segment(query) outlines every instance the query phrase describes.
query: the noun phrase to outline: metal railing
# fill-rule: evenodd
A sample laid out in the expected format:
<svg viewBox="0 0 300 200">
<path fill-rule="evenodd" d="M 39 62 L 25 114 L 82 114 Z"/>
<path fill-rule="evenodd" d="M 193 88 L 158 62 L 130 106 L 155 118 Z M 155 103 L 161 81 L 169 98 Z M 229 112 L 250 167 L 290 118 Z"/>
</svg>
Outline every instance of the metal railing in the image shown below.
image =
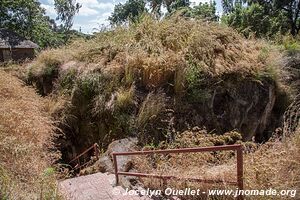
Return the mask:
<svg viewBox="0 0 300 200">
<path fill-rule="evenodd" d="M 94 144 L 90 147 L 78 155 L 73 159 L 69 162 L 69 165 L 73 166 L 71 165 L 74 163 L 76 164 L 73 169 L 75 170 L 80 169 L 81 169 L 87 165 L 89 161 L 85 161 L 85 162 L 81 164 L 80 158 L 86 155 L 93 150 L 97 160 L 99 159 L 99 151 L 98 149 L 99 147 L 97 143 Z"/>
<path fill-rule="evenodd" d="M 243 190 L 244 187 L 243 182 L 243 150 L 242 145 L 226 145 L 222 146 L 203 147 L 195 148 L 174 149 L 164 150 L 143 151 L 127 152 L 113 152 L 112 155 L 113 159 L 115 176 L 116 180 L 116 184 L 119 184 L 119 175 L 154 178 L 157 178 L 167 180 L 171 179 L 180 180 L 184 179 L 193 182 L 201 182 L 210 184 L 219 183 L 225 183 L 231 185 L 237 185 L 239 190 Z M 237 151 L 237 181 L 211 180 L 207 180 L 195 178 L 181 178 L 173 176 L 164 175 L 148 174 L 141 173 L 125 172 L 119 172 L 118 167 L 117 156 L 122 156 L 141 155 L 164 154 L 170 154 L 187 153 L 208 152 L 213 151 Z M 244 197 L 239 197 L 240 200 Z"/>
</svg>

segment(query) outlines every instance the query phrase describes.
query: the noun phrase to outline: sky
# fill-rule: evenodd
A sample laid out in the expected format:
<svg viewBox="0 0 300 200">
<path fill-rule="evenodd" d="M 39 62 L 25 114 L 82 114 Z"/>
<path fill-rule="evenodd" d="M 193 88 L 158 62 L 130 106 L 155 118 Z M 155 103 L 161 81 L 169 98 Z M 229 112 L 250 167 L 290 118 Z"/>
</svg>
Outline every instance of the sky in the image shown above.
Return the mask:
<svg viewBox="0 0 300 200">
<path fill-rule="evenodd" d="M 79 13 L 75 16 L 73 28 L 74 29 L 79 31 L 80 30 L 85 33 L 91 33 L 99 29 L 104 25 L 108 25 L 109 23 L 107 19 L 111 14 L 116 4 L 126 2 L 126 0 L 77 0 L 82 6 L 79 11 Z M 38 0 L 41 2 L 41 6 L 46 9 L 46 14 L 55 20 L 56 14 L 54 7 L 54 0 Z M 192 5 L 197 5 L 201 2 L 208 2 L 211 0 L 190 0 L 192 3 Z M 221 0 L 216 0 L 217 4 L 217 12 L 221 13 L 222 11 L 221 4 Z"/>
</svg>

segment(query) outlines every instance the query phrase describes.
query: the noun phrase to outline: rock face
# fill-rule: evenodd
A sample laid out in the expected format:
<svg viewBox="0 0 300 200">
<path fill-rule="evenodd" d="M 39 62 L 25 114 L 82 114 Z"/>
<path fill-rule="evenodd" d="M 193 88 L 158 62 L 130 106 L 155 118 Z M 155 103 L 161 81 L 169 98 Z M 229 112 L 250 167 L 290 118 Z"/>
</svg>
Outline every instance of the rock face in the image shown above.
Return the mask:
<svg viewBox="0 0 300 200">
<path fill-rule="evenodd" d="M 112 173 L 114 172 L 114 168 L 111 154 L 114 152 L 123 152 L 136 151 L 138 148 L 137 144 L 138 142 L 137 138 L 124 138 L 126 139 L 117 140 L 111 143 L 108 147 L 106 152 L 100 157 L 98 161 L 96 161 L 94 165 L 86 170 L 89 173 L 99 172 L 99 171 L 103 173 L 107 172 Z M 127 172 L 132 169 L 133 163 L 132 158 L 127 156 L 121 156 L 117 158 L 118 164 L 118 170 L 120 171 Z"/>
<path fill-rule="evenodd" d="M 137 138 L 126 138 L 124 139 L 118 140 L 113 142 L 109 145 L 107 150 L 105 154 L 108 156 L 109 156 L 114 152 L 126 152 L 135 151 L 138 149 L 137 145 L 138 141 Z M 132 158 L 128 156 L 121 156 L 117 157 L 118 166 L 118 170 L 121 171 L 127 172 L 131 169 L 133 165 Z"/>
<path fill-rule="evenodd" d="M 209 130 L 213 130 L 218 133 L 222 134 L 228 131 L 235 130 L 241 132 L 243 136 L 243 140 L 248 141 L 254 137 L 256 140 L 261 141 L 269 137 L 266 131 L 270 126 L 277 126 L 273 124 L 278 123 L 278 119 L 271 121 L 272 118 L 277 95 L 276 86 L 274 82 L 262 82 L 249 80 L 249 81 L 240 82 L 235 85 L 226 84 L 212 89 L 209 94 L 209 97 L 201 104 L 198 103 L 186 104 L 186 107 L 182 109 L 177 110 L 181 112 L 175 112 L 175 124 L 184 124 L 183 122 L 189 122 L 190 127 L 203 125 Z M 183 129 L 185 127 L 179 127 Z"/>
<path fill-rule="evenodd" d="M 98 172 L 106 173 L 104 172 L 112 173 L 114 172 L 114 168 L 111 153 L 116 152 L 125 152 L 134 151 L 138 150 L 137 144 L 138 142 L 137 138 L 124 138 L 126 139 L 117 140 L 113 142 L 109 145 L 107 150 L 103 155 L 98 161 L 96 161 L 94 165 L 82 171 L 81 174 L 90 174 Z M 133 162 L 132 157 L 125 156 L 121 156 L 117 158 L 118 164 L 118 170 L 123 172 L 127 172 L 133 170 Z M 141 186 L 141 184 L 136 177 L 128 177 L 120 176 L 120 184 L 125 187 L 128 188 L 132 188 L 134 183 L 134 186 Z"/>
<path fill-rule="evenodd" d="M 66 152 L 71 152 L 75 155 L 81 152 L 92 144 L 96 142 L 109 152 L 113 149 L 117 151 L 127 150 L 131 148 L 121 140 L 110 144 L 111 141 L 125 137 L 142 135 L 148 137 L 144 139 L 139 138 L 139 142 L 143 144 L 156 143 L 166 139 L 166 133 L 173 133 L 177 131 L 181 132 L 195 126 L 204 127 L 208 130 L 218 134 L 222 134 L 229 131 L 235 130 L 241 133 L 244 141 L 249 141 L 254 139 L 259 142 L 267 141 L 272 133 L 280 124 L 281 117 L 285 109 L 282 100 L 286 97 L 279 92 L 278 88 L 275 82 L 266 80 L 261 81 L 250 79 L 234 80 L 226 80 L 218 84 L 206 85 L 204 89 L 198 89 L 194 92 L 201 94 L 202 99 L 193 101 L 185 97 L 178 98 L 173 92 L 167 93 L 168 89 L 164 89 L 166 98 L 165 107 L 157 116 L 153 116 L 140 131 L 131 126 L 131 119 L 137 120 L 137 114 L 125 115 L 128 119 L 123 121 L 124 114 L 117 117 L 111 114 L 115 111 L 105 111 L 102 116 L 96 117 L 89 114 L 89 108 L 90 104 L 81 99 L 79 94 L 72 103 L 73 108 L 69 109 L 73 112 L 68 116 L 72 116 L 67 121 L 67 126 L 63 124 L 61 128 L 66 134 L 65 144 L 72 144 L 62 149 Z M 137 87 L 137 99 L 145 100 L 145 91 Z M 138 105 L 132 109 L 131 113 L 138 113 L 142 106 Z M 106 171 L 104 166 L 100 171 Z M 104 159 L 102 163 L 109 162 Z M 119 120 L 122 120 L 122 125 Z M 107 149 L 108 143 L 110 145 Z"/>
</svg>

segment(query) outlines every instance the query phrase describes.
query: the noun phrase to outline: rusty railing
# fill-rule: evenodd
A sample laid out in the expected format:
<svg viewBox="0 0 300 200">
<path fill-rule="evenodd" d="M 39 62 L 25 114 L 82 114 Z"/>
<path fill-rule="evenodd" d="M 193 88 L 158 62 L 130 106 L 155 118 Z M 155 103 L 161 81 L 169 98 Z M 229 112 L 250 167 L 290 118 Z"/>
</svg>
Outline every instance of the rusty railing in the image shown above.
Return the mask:
<svg viewBox="0 0 300 200">
<path fill-rule="evenodd" d="M 84 156 L 93 150 L 94 151 L 94 155 L 95 155 L 98 161 L 99 157 L 99 153 L 98 148 L 99 147 L 97 143 L 94 144 L 90 147 L 78 155 L 73 159 L 69 162 L 69 165 L 73 166 L 71 165 L 74 163 L 76 164 L 73 169 L 75 170 L 80 169 L 81 169 L 86 165 L 87 165 L 89 161 L 87 161 L 82 164 L 81 163 L 80 158 Z"/>
<path fill-rule="evenodd" d="M 239 190 L 243 190 L 243 150 L 242 145 L 226 145 L 222 146 L 203 147 L 195 148 L 174 149 L 164 150 L 143 151 L 129 152 L 112 152 L 116 182 L 116 184 L 119 184 L 119 175 L 131 176 L 151 178 L 157 178 L 167 180 L 171 179 L 180 180 L 184 179 L 189 181 L 196 182 L 201 182 L 210 184 L 219 183 L 226 183 L 232 185 L 237 185 Z M 204 152 L 217 151 L 230 151 L 232 150 L 237 152 L 237 182 L 230 181 L 216 180 L 206 180 L 195 178 L 181 178 L 173 176 L 138 173 L 126 172 L 118 172 L 117 156 L 123 156 L 140 155 L 163 154 L 167 154 L 190 153 Z M 238 198 L 242 200 L 242 197 Z"/>
</svg>

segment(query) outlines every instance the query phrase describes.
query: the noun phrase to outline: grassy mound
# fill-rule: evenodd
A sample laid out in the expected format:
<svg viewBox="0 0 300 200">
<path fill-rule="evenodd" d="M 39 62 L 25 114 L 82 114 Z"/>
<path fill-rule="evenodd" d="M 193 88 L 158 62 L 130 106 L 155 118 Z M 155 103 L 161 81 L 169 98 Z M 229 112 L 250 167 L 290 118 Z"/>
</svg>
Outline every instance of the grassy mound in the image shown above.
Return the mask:
<svg viewBox="0 0 300 200">
<path fill-rule="evenodd" d="M 50 199 L 56 198 L 55 190 L 56 186 L 54 174 L 54 170 L 48 167 L 57 157 L 56 153 L 52 153 L 47 150 L 52 149 L 52 138 L 54 133 L 52 123 L 47 115 L 45 114 L 43 100 L 35 93 L 34 89 L 26 87 L 16 78 L 0 70 L 0 100 L 1 104 L 0 111 L 0 199 Z"/>
<path fill-rule="evenodd" d="M 121 76 L 123 83 L 131 84 L 135 81 L 148 88 L 158 87 L 171 82 L 175 83 L 174 88 L 181 89 L 187 72 L 188 79 L 193 79 L 193 72 L 200 71 L 202 76 L 215 77 L 220 77 L 225 74 L 237 74 L 242 77 L 249 76 L 253 76 L 257 78 L 268 77 L 275 78 L 276 72 L 274 67 L 277 55 L 270 47 L 261 41 L 244 39 L 232 29 L 215 24 L 194 20 L 186 20 L 174 17 L 168 20 L 158 21 L 145 17 L 142 22 L 127 28 L 120 27 L 112 31 L 106 31 L 98 34 L 91 40 L 78 40 L 63 48 L 45 51 L 40 55 L 30 68 L 29 76 L 29 80 L 33 80 L 38 78 L 57 77 L 59 71 L 64 70 L 72 69 L 80 74 L 87 74 L 91 72 L 101 72 L 105 74 L 116 74 Z"/>
<path fill-rule="evenodd" d="M 128 27 L 121 27 L 99 33 L 91 40 L 77 40 L 67 46 L 42 52 L 33 63 L 29 65 L 27 82 L 37 86 L 40 94 L 53 96 L 52 108 L 48 108 L 60 123 L 59 128 L 65 132 L 68 140 L 72 140 L 72 144 L 65 147 L 73 156 L 95 142 L 100 143 L 104 149 L 111 141 L 131 135 L 138 136 L 143 144 L 164 140 L 174 129 L 184 130 L 188 127 L 207 125 L 211 129 L 220 129 L 219 133 L 232 130 L 238 126 L 249 133 L 248 138 L 252 137 L 256 130 L 261 130 L 262 135 L 271 112 L 276 94 L 278 77 L 277 61 L 280 55 L 275 49 L 262 41 L 252 40 L 246 40 L 232 29 L 217 24 L 174 17 L 160 21 L 145 17 L 141 22 Z M 238 111 L 218 122 L 224 109 Z M 257 113 L 257 116 L 251 116 L 246 119 L 240 119 L 242 112 Z M 72 152 L 72 145 L 78 148 L 76 152 Z M 254 127 L 263 122 L 259 129 Z M 208 116 L 195 116 L 202 113 Z M 244 95 L 245 90 L 250 91 Z M 227 122 L 236 123 L 232 125 Z M 203 121 L 199 122 L 202 117 Z"/>
</svg>

